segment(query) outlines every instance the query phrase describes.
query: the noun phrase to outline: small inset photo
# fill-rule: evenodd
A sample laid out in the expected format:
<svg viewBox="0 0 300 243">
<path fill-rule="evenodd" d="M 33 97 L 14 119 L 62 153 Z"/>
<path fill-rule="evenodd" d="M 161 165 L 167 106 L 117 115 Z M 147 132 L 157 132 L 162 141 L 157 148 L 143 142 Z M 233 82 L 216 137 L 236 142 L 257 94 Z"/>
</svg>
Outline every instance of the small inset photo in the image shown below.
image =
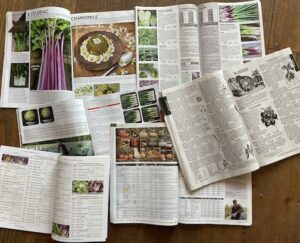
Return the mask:
<svg viewBox="0 0 300 243">
<path fill-rule="evenodd" d="M 140 111 L 139 109 L 132 109 L 134 110 L 130 110 L 124 111 L 124 118 L 126 123 L 141 123 L 142 121 Z"/>
<path fill-rule="evenodd" d="M 115 93 L 120 91 L 120 83 L 112 83 L 110 84 L 100 84 L 94 85 L 94 96 L 97 97 L 104 95 Z"/>
<path fill-rule="evenodd" d="M 53 110 L 51 106 L 47 106 L 49 107 L 44 107 L 39 109 L 40 122 L 43 123 L 47 123 L 54 122 L 54 117 Z"/>
<path fill-rule="evenodd" d="M 159 110 L 157 105 L 151 105 L 153 106 L 143 107 L 142 109 L 142 113 L 144 122 L 160 121 L 158 120 L 160 120 L 160 115 Z"/>
<path fill-rule="evenodd" d="M 2 154 L 1 162 L 9 163 L 13 164 L 26 165 L 28 164 L 29 159 L 28 157 L 16 156 L 17 155 Z"/>
<path fill-rule="evenodd" d="M 141 45 L 145 45 L 156 46 L 157 44 L 157 30 L 155 29 L 151 29 L 141 28 L 143 29 L 138 29 L 138 44 Z"/>
<path fill-rule="evenodd" d="M 23 126 L 29 126 L 39 124 L 38 118 L 38 114 L 37 109 L 31 109 L 33 110 L 28 110 L 22 111 L 22 120 Z"/>
<path fill-rule="evenodd" d="M 72 182 L 72 193 L 81 194 L 98 193 L 102 193 L 103 191 L 103 181 L 101 180 L 75 180 L 73 181 Z"/>
<path fill-rule="evenodd" d="M 157 14 L 156 10 L 138 10 L 138 26 L 157 26 Z"/>
<path fill-rule="evenodd" d="M 75 93 L 76 98 L 83 97 L 92 97 L 93 95 L 93 89 L 92 85 L 87 84 L 87 85 L 80 86 L 76 88 L 75 89 L 74 93 Z"/>
<path fill-rule="evenodd" d="M 139 106 L 139 104 L 136 92 L 132 92 L 130 93 L 123 94 L 120 96 L 121 102 L 121 104 L 123 109 L 127 109 L 134 108 Z"/>
<path fill-rule="evenodd" d="M 247 220 L 247 207 L 244 206 L 242 202 L 241 202 L 236 199 L 234 199 L 230 202 L 226 203 L 225 208 L 225 219 L 232 220 Z"/>
<path fill-rule="evenodd" d="M 52 224 L 52 233 L 57 235 L 61 237 L 69 238 L 69 235 L 70 225 L 59 224 L 54 222 Z"/>
<path fill-rule="evenodd" d="M 151 48 L 139 48 L 138 52 L 139 54 L 139 61 L 158 61 L 158 48 L 154 47 L 149 47 Z"/>
<path fill-rule="evenodd" d="M 150 78 L 153 79 L 157 79 L 159 75 L 158 71 L 158 67 L 157 63 L 145 63 L 141 64 L 140 62 L 139 67 L 139 78 L 142 79 L 146 79 Z"/>
<path fill-rule="evenodd" d="M 139 80 L 139 87 L 142 87 L 140 88 L 147 86 L 157 85 L 158 87 L 159 83 L 159 80 Z"/>
<path fill-rule="evenodd" d="M 23 88 L 28 87 L 28 83 L 29 69 L 29 64 L 27 63 L 13 63 L 11 64 L 10 81 L 10 87 L 19 88 Z"/>
<path fill-rule="evenodd" d="M 139 102 L 140 100 L 140 105 L 143 106 L 156 103 L 157 101 L 156 97 L 155 90 L 154 88 L 149 88 L 151 89 L 147 89 L 139 91 L 138 90 Z"/>
</svg>

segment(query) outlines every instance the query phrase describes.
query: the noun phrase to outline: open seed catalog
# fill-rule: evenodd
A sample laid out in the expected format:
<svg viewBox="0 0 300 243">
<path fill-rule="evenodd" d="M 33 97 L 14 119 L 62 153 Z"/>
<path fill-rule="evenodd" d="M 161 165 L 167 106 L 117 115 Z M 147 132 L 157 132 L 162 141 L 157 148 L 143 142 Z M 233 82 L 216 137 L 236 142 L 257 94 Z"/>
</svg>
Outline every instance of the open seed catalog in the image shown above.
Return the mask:
<svg viewBox="0 0 300 243">
<path fill-rule="evenodd" d="M 53 240 L 65 242 L 80 242 L 105 241 L 107 237 L 107 227 L 109 184 L 109 156 L 63 156 L 57 153 L 53 153 L 27 149 L 2 146 L 0 148 L 0 189 L 1 193 L 0 204 L 0 227 L 51 234 Z"/>
<path fill-rule="evenodd" d="M 299 138 L 300 128 L 299 118 L 300 112 L 300 73 L 291 50 L 287 48 L 242 65 L 233 69 L 219 71 L 188 83 L 162 91 L 160 101 L 165 114 L 165 120 L 175 146 L 183 175 L 189 189 L 193 190 L 220 180 L 254 171 L 260 167 L 299 153 L 300 149 L 300 142 Z"/>
<path fill-rule="evenodd" d="M 7 12 L 6 19 L 5 49 L 2 81 L 1 106 L 6 107 L 25 107 L 29 104 L 43 104 L 56 101 L 77 98 L 97 97 L 102 95 L 131 89 L 136 87 L 135 40 L 134 10 L 109 12 L 72 14 L 66 9 L 55 7 L 45 7 L 21 12 Z"/>
<path fill-rule="evenodd" d="M 164 123 L 147 124 L 120 124 L 112 125 L 111 130 L 111 161 L 110 206 L 110 221 L 113 223 L 139 223 L 171 226 L 179 223 L 190 224 L 220 224 L 243 225 L 251 225 L 252 221 L 252 205 L 251 174 L 232 178 L 202 188 L 191 193 L 187 189 L 179 170 L 175 148 L 170 135 Z"/>
<path fill-rule="evenodd" d="M 160 112 L 157 87 L 148 86 L 143 88 L 120 92 L 89 99 L 77 99 L 50 103 L 42 105 L 32 105 L 25 108 L 16 109 L 20 141 L 20 146 L 25 148 L 34 149 L 45 151 L 62 153 L 64 155 L 80 156 L 97 155 L 110 155 L 110 145 L 109 140 L 110 124 L 118 122 L 125 123 L 155 122 L 160 121 Z"/>
<path fill-rule="evenodd" d="M 187 4 L 162 7 L 136 7 L 135 21 L 136 27 L 137 59 L 137 80 L 140 87 L 155 83 L 159 85 L 159 89 L 162 90 L 198 78 L 202 75 L 241 64 L 259 57 L 263 56 L 265 52 L 261 6 L 260 1 L 247 1 L 249 2 L 229 3 L 206 3 L 198 6 L 191 4 Z"/>
</svg>

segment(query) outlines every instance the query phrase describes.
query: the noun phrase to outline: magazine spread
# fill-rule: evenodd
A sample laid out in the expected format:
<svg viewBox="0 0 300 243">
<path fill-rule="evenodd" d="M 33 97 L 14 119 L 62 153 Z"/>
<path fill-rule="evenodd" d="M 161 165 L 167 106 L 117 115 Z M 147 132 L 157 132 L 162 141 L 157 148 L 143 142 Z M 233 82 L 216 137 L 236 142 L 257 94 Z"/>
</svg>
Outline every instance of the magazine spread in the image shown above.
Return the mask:
<svg viewBox="0 0 300 243">
<path fill-rule="evenodd" d="M 109 137 L 110 124 L 118 122 L 127 123 L 157 122 L 161 120 L 160 113 L 160 108 L 158 100 L 158 95 L 157 86 L 149 86 L 144 88 L 110 94 L 95 98 L 91 98 L 82 100 L 80 99 L 50 103 L 46 105 L 31 105 L 30 107 L 17 109 L 17 116 L 19 131 L 20 143 L 21 147 L 46 151 L 62 153 L 64 155 L 81 156 L 94 155 L 110 155 L 110 150 Z"/>
<path fill-rule="evenodd" d="M 45 104 L 50 102 L 80 98 L 97 97 L 108 94 L 132 89 L 136 87 L 135 66 L 135 37 L 134 10 L 99 13 L 92 13 L 72 14 L 66 9 L 55 7 L 45 7 L 21 12 L 7 12 L 6 21 L 5 50 L 2 82 L 1 101 L 0 105 L 4 107 L 25 107 L 30 104 Z"/>
<path fill-rule="evenodd" d="M 47 152 L 3 146 L 1 146 L 0 151 L 1 164 L 0 162 L 1 178 L 0 190 L 3 196 L 0 201 L 1 219 L 0 227 L 51 234 L 54 240 L 66 242 L 99 241 L 105 241 L 107 236 L 107 223 L 109 179 L 109 156 L 85 156 L 83 157 L 63 156 L 56 153 Z"/>
<path fill-rule="evenodd" d="M 197 6 L 192 4 L 188 4 L 162 7 L 136 7 L 136 28 L 137 32 L 136 36 L 137 50 L 137 80 L 140 87 L 153 84 L 158 84 L 160 90 L 172 87 L 198 78 L 202 75 L 226 68 L 239 65 L 255 58 L 263 56 L 265 52 L 264 47 L 263 27 L 261 5 L 260 1 L 247 1 L 249 2 L 231 3 L 208 3 Z"/>
<path fill-rule="evenodd" d="M 139 223 L 161 225 L 177 225 L 178 223 L 197 224 L 224 224 L 251 225 L 252 220 L 251 177 L 250 175 L 228 179 L 228 180 L 213 184 L 191 193 L 185 187 L 184 182 L 179 174 L 179 169 L 174 147 L 167 129 L 164 123 L 148 124 L 122 124 L 112 125 L 111 130 L 111 179 L 110 202 L 110 221 L 113 223 Z"/>
<path fill-rule="evenodd" d="M 296 117 L 299 112 L 298 96 L 299 82 L 299 70 L 290 49 L 285 49 L 227 71 L 219 71 L 188 83 L 161 91 L 161 105 L 166 115 L 165 120 L 175 146 L 183 175 L 190 191 L 220 180 L 247 173 L 257 169 L 261 166 L 269 164 L 298 153 L 300 150 L 298 137 L 299 125 Z"/>
</svg>

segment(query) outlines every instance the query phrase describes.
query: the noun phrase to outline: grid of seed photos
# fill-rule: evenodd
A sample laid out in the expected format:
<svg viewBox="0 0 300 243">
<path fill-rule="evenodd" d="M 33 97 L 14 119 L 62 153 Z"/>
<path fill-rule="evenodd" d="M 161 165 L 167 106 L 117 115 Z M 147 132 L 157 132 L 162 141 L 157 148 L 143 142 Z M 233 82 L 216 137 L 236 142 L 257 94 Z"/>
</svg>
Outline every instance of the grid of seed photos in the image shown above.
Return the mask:
<svg viewBox="0 0 300 243">
<path fill-rule="evenodd" d="M 124 93 L 120 95 L 121 104 L 123 111 L 124 118 L 126 123 L 133 123 L 152 122 L 156 122 L 160 121 L 160 115 L 158 103 L 158 97 L 155 88 L 149 88 L 134 92 Z"/>
</svg>

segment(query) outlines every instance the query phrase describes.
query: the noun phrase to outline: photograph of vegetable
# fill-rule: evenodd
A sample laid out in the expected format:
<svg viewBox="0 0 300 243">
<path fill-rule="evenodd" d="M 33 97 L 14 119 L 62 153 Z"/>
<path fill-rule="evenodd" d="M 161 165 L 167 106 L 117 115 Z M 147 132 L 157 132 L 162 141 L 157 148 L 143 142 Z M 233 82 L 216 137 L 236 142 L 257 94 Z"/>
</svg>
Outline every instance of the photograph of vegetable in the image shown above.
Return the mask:
<svg viewBox="0 0 300 243">
<path fill-rule="evenodd" d="M 141 45 L 157 45 L 157 30 L 155 29 L 147 29 L 141 28 L 143 29 L 138 29 L 138 44 Z"/>
<path fill-rule="evenodd" d="M 127 109 L 134 108 L 139 106 L 139 103 L 138 98 L 136 92 L 133 92 L 129 93 L 123 94 L 120 96 L 121 102 L 121 104 L 123 109 Z"/>
<path fill-rule="evenodd" d="M 140 48 L 138 49 L 139 55 L 139 61 L 158 61 L 158 49 L 156 48 Z"/>
<path fill-rule="evenodd" d="M 64 155 L 75 156 L 85 156 L 94 155 L 94 154 L 91 137 L 90 135 L 85 135 L 81 136 L 73 137 L 46 141 L 34 143 L 27 144 L 23 144 L 22 147 L 41 151 L 46 151 L 51 152 L 60 153 Z"/>
<path fill-rule="evenodd" d="M 76 98 L 91 97 L 93 96 L 93 89 L 92 85 L 84 85 L 79 87 L 78 87 L 74 90 L 75 96 Z"/>
<path fill-rule="evenodd" d="M 27 165 L 29 160 L 29 158 L 27 157 L 18 156 L 14 155 L 6 154 L 2 154 L 1 162 L 11 163 L 14 164 Z"/>
<path fill-rule="evenodd" d="M 157 26 L 157 15 L 156 10 L 139 10 L 138 13 L 138 26 Z"/>
<path fill-rule="evenodd" d="M 142 63 L 144 64 L 139 64 L 139 78 L 158 78 L 158 67 L 157 63 Z"/>
<path fill-rule="evenodd" d="M 124 118 L 126 123 L 141 123 L 142 121 L 142 120 L 141 116 L 140 111 L 139 109 L 132 109 L 134 110 L 130 110 L 124 111 Z"/>
<path fill-rule="evenodd" d="M 22 111 L 22 122 L 23 126 L 29 126 L 39 124 L 38 117 L 38 113 L 36 109 L 31 109 L 33 110 L 28 110 Z"/>
<path fill-rule="evenodd" d="M 28 87 L 28 80 L 29 68 L 29 64 L 27 63 L 13 63 L 11 64 L 10 83 L 10 87 Z"/>
<path fill-rule="evenodd" d="M 149 88 L 151 89 L 147 89 L 138 91 L 139 101 L 141 106 L 143 106 L 156 103 L 157 101 L 156 97 L 155 90 L 154 88 Z"/>
<path fill-rule="evenodd" d="M 145 127 L 140 127 L 138 128 L 120 128 L 116 129 L 116 156 L 117 162 L 132 161 L 159 161 L 161 162 L 176 161 L 176 155 L 174 147 L 171 140 L 170 136 L 166 127 L 153 127 L 149 128 Z"/>
<path fill-rule="evenodd" d="M 241 40 L 244 41 L 257 41 L 261 39 L 260 27 L 258 23 L 256 24 L 241 24 L 240 27 Z"/>
<path fill-rule="evenodd" d="M 52 233 L 58 235 L 58 236 L 67 238 L 69 237 L 69 233 L 70 227 L 69 225 L 66 225 L 55 223 L 53 221 L 52 226 Z"/>
<path fill-rule="evenodd" d="M 154 106 L 143 107 L 142 110 L 142 114 L 144 122 L 148 122 L 159 121 L 160 119 L 160 115 L 159 110 L 157 105 L 152 105 Z"/>
<path fill-rule="evenodd" d="M 94 96 L 96 97 L 109 94 L 115 93 L 120 91 L 120 83 L 112 83 L 110 84 L 100 84 L 94 85 Z"/>
<path fill-rule="evenodd" d="M 53 110 L 51 106 L 47 106 L 49 107 L 44 107 L 39 109 L 39 115 L 41 124 L 42 123 L 47 123 L 54 122 L 54 117 Z"/>
<path fill-rule="evenodd" d="M 250 58 L 254 58 L 261 57 L 262 55 L 261 47 L 261 43 L 260 42 L 256 42 L 254 43 L 242 43 L 242 54 L 244 59 Z"/>
<path fill-rule="evenodd" d="M 90 25 L 72 26 L 72 42 L 74 55 L 73 56 L 73 71 L 75 77 L 89 77 L 102 76 L 125 75 L 131 75 L 136 73 L 135 56 L 135 26 L 134 22 L 128 22 L 124 23 L 118 23 L 104 24 Z"/>
<path fill-rule="evenodd" d="M 72 193 L 82 194 L 93 193 L 102 193 L 103 191 L 103 181 L 99 180 L 73 180 L 72 183 Z"/>
<path fill-rule="evenodd" d="M 220 9 L 219 17 L 221 22 L 235 22 L 254 21 L 258 21 L 259 19 L 259 10 L 257 2 L 252 4 L 234 5 L 221 6 Z"/>
<path fill-rule="evenodd" d="M 24 22 L 24 28 L 23 30 L 13 31 L 12 35 L 13 39 L 12 49 L 14 52 L 18 52 L 29 51 L 29 27 L 28 22 Z M 18 22 L 14 21 L 13 20 L 13 25 L 14 25 Z"/>
<path fill-rule="evenodd" d="M 71 56 L 70 47 L 71 43 L 70 26 L 70 22 L 63 19 L 50 18 L 48 19 L 40 19 L 31 21 L 30 26 L 31 36 L 30 40 L 31 48 L 30 58 L 31 70 L 30 84 L 32 90 L 71 90 Z"/>
</svg>

